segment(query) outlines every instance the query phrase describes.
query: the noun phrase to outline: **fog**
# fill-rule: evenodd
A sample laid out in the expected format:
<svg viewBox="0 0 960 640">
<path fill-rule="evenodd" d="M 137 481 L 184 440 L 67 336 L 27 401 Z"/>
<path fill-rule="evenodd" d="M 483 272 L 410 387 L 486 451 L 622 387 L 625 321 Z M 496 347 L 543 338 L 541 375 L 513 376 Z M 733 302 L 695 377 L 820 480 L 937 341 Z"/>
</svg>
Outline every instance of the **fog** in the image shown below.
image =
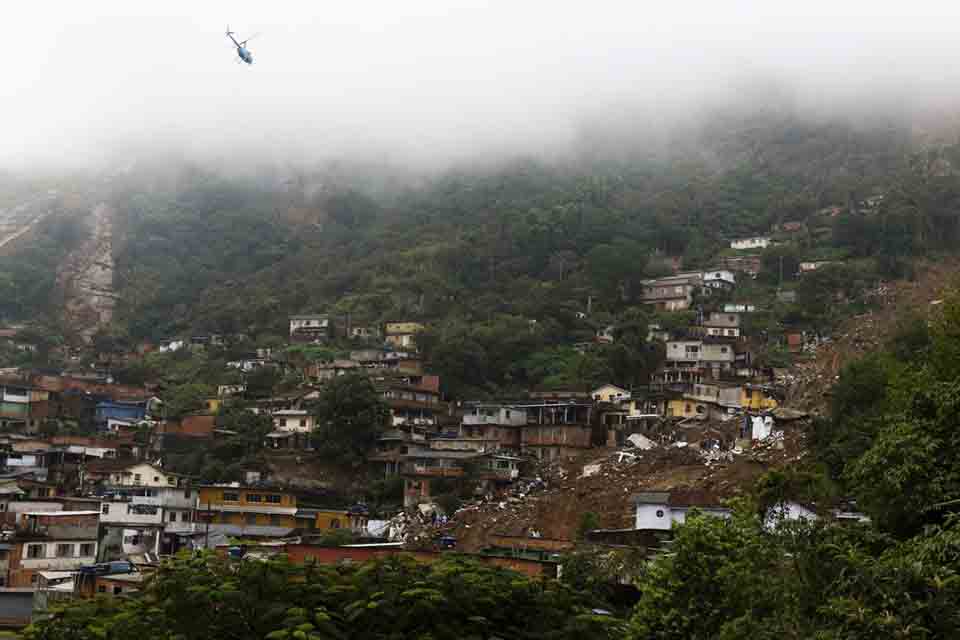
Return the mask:
<svg viewBox="0 0 960 640">
<path fill-rule="evenodd" d="M 117 1 L 53 2 L 38 0 L 4 7 L 0 165 L 11 167 L 45 165 L 80 166 L 114 160 L 128 149 L 176 149 L 201 157 L 293 162 L 360 154 L 426 168 L 483 156 L 514 153 L 549 154 L 566 150 L 585 123 L 615 116 L 637 128 L 670 126 L 707 104 L 749 98 L 742 90 L 754 78 L 768 78 L 789 88 L 802 108 L 857 117 L 894 104 L 910 113 L 948 114 L 957 95 L 960 4 L 948 2 L 714 2 L 585 2 L 432 0 L 325 2 Z M 227 24 L 242 37 L 261 31 L 250 43 L 254 65 L 241 65 L 224 32 Z"/>
</svg>

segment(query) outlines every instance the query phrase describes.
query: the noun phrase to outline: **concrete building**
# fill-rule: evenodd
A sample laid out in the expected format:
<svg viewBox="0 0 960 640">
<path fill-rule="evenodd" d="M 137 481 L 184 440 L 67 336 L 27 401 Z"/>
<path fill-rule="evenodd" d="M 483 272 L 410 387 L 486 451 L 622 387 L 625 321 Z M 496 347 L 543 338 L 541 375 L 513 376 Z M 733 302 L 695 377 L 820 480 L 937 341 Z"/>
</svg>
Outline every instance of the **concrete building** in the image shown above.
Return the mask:
<svg viewBox="0 0 960 640">
<path fill-rule="evenodd" d="M 730 248 L 737 250 L 765 249 L 770 245 L 771 241 L 770 236 L 753 236 L 750 237 L 735 239 L 730 242 Z"/>
<path fill-rule="evenodd" d="M 685 491 L 675 491 L 671 492 L 646 492 L 635 495 L 633 499 L 635 506 L 635 530 L 670 530 L 674 524 L 683 524 L 694 509 L 705 515 L 724 518 L 729 518 L 732 512 L 729 508 L 723 507 L 718 499 L 703 492 Z"/>
</svg>

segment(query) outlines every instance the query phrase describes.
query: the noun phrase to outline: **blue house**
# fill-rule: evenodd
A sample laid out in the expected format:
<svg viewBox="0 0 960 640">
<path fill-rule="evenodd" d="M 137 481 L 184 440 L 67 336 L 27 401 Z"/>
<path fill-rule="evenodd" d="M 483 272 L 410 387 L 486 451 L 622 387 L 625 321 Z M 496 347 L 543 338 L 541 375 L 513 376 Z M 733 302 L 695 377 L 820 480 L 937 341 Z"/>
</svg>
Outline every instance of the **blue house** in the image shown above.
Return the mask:
<svg viewBox="0 0 960 640">
<path fill-rule="evenodd" d="M 136 422 L 142 420 L 146 417 L 146 402 L 126 402 L 102 401 L 97 403 L 95 413 L 95 421 L 98 423 L 105 423 L 109 418 Z"/>
</svg>

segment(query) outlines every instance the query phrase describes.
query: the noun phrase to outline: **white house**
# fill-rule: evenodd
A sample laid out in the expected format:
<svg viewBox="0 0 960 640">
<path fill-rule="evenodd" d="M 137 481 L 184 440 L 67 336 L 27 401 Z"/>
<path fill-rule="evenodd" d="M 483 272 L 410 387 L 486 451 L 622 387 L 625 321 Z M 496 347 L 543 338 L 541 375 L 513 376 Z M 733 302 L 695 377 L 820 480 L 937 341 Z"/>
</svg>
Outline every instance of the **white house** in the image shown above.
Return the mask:
<svg viewBox="0 0 960 640">
<path fill-rule="evenodd" d="M 273 412 L 274 427 L 280 431 L 302 433 L 309 433 L 313 431 L 315 426 L 315 418 L 305 410 L 291 409 Z"/>
<path fill-rule="evenodd" d="M 724 313 L 751 313 L 757 310 L 755 304 L 743 303 L 725 303 L 723 309 Z"/>
<path fill-rule="evenodd" d="M 131 465 L 110 475 L 109 484 L 120 487 L 176 487 L 186 484 L 186 476 L 165 472 L 158 467 L 145 463 Z"/>
<path fill-rule="evenodd" d="M 294 336 L 297 332 L 322 333 L 329 333 L 329 316 L 322 314 L 308 314 L 306 315 L 298 315 L 290 316 L 289 321 L 289 332 L 290 336 Z"/>
<path fill-rule="evenodd" d="M 680 362 L 696 362 L 700 360 L 703 343 L 698 340 L 672 340 L 667 342 L 666 349 L 666 357 L 667 361 Z"/>
<path fill-rule="evenodd" d="M 670 530 L 674 524 L 683 524 L 691 511 L 695 509 L 701 513 L 714 517 L 729 518 L 731 514 L 731 510 L 720 505 L 718 500 L 699 492 L 694 492 L 672 491 L 674 492 L 645 492 L 634 496 L 634 502 L 636 507 L 635 522 L 635 529 L 658 530 Z"/>
<path fill-rule="evenodd" d="M 755 236 L 745 238 L 735 239 L 730 242 L 730 248 L 737 250 L 764 249 L 768 247 L 771 241 L 768 236 Z"/>
<path fill-rule="evenodd" d="M 631 399 L 631 392 L 627 390 L 611 384 L 604 384 L 596 389 L 591 393 L 591 397 L 596 401 L 608 403 L 613 403 Z"/>
<path fill-rule="evenodd" d="M 736 280 L 734 272 L 726 269 L 715 269 L 717 270 L 705 271 L 703 274 L 703 286 L 714 289 L 733 288 L 736 284 Z"/>
</svg>

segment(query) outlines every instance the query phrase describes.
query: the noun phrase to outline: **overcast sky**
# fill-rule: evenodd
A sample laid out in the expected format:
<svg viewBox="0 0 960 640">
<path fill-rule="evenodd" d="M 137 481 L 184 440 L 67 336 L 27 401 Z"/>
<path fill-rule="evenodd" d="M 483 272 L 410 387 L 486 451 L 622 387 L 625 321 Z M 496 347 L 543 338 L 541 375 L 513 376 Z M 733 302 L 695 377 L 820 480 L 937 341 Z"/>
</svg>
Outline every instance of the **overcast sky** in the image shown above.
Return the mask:
<svg viewBox="0 0 960 640">
<path fill-rule="evenodd" d="M 622 101 L 675 109 L 732 86 L 732 81 L 761 72 L 802 85 L 805 95 L 815 100 L 855 96 L 858 101 L 874 92 L 897 90 L 924 96 L 954 95 L 960 49 L 960 2 L 806 1 L 628 1 L 464 0 L 232 1 L 32 1 L 4 3 L 0 93 L 0 163 L 20 164 L 28 160 L 82 160 L 118 141 L 173 143 L 223 153 L 256 147 L 273 156 L 312 157 L 359 149 L 385 149 L 400 157 L 450 159 L 492 150 L 548 151 L 569 141 L 580 117 Z M 255 59 L 252 68 L 237 63 L 224 33 L 227 22 L 240 35 L 263 32 L 249 44 Z"/>
</svg>

